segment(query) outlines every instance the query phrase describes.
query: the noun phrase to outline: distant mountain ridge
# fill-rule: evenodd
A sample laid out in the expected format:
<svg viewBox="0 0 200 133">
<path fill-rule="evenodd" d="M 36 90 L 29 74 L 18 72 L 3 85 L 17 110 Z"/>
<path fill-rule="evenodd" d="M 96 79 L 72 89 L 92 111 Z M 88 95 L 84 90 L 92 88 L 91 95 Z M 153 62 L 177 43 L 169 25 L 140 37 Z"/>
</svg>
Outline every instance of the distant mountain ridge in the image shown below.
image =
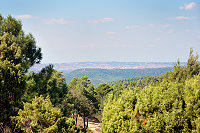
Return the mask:
<svg viewBox="0 0 200 133">
<path fill-rule="evenodd" d="M 173 67 L 174 65 L 174 63 L 172 62 L 73 62 L 71 63 L 54 63 L 54 69 L 58 70 L 59 71 L 63 71 L 64 73 L 68 73 L 78 69 L 83 69 L 87 68 L 96 69 L 137 69 L 154 68 L 162 68 Z M 49 64 L 36 64 L 38 65 L 34 65 L 30 70 L 37 71 L 39 71 L 43 68 Z M 183 65 L 187 64 L 184 62 L 180 64 Z"/>
<path fill-rule="evenodd" d="M 86 68 L 82 69 L 78 69 L 66 74 L 64 74 L 64 78 L 65 77 L 67 82 L 69 82 L 74 78 L 80 78 L 84 76 L 86 76 L 90 79 L 93 84 L 97 84 L 109 82 L 118 80 L 130 78 L 137 77 L 147 76 L 160 75 L 165 73 L 166 72 L 173 70 L 173 67 L 168 67 L 164 68 L 154 68 L 136 69 L 92 69 Z"/>
</svg>

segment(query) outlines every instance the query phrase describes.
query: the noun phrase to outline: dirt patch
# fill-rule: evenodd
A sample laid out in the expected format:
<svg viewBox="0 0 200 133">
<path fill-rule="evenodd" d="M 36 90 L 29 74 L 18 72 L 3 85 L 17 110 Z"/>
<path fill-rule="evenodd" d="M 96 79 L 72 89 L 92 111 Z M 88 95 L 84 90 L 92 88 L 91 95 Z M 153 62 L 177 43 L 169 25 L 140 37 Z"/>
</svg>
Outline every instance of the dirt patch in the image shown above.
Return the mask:
<svg viewBox="0 0 200 133">
<path fill-rule="evenodd" d="M 97 118 L 93 117 L 88 117 L 88 128 L 95 133 L 100 133 L 101 129 L 101 124 Z"/>
<path fill-rule="evenodd" d="M 85 127 L 86 125 L 87 127 L 87 118 L 88 120 L 88 127 L 92 132 L 96 133 L 100 133 L 101 131 L 101 124 L 97 118 L 93 117 L 86 117 Z M 83 119 L 82 117 L 78 117 L 77 120 L 77 127 L 82 130 L 84 128 Z"/>
</svg>

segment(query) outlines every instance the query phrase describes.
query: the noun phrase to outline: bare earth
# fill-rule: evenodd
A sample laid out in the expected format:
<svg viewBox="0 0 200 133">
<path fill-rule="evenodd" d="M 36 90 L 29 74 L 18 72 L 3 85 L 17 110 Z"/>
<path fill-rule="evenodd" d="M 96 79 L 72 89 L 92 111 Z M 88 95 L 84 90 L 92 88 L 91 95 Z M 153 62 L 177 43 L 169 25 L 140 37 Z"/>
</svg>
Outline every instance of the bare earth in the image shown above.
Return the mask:
<svg viewBox="0 0 200 133">
<path fill-rule="evenodd" d="M 94 133 L 100 133 L 101 131 L 101 124 L 98 119 L 94 117 L 87 117 L 86 120 L 88 118 L 88 128 Z M 78 116 L 78 121 L 77 126 L 81 129 L 83 129 L 83 118 L 79 117 Z"/>
<path fill-rule="evenodd" d="M 101 127 L 100 123 L 98 119 L 94 117 L 88 117 L 88 128 L 95 133 L 100 133 L 101 129 Z"/>
</svg>

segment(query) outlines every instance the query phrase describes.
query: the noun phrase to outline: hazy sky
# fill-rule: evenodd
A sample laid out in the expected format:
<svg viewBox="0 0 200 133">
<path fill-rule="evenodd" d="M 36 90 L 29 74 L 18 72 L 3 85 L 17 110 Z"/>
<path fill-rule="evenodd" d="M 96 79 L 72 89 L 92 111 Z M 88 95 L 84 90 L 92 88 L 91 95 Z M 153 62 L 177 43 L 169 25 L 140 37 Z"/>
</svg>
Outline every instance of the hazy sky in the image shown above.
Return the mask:
<svg viewBox="0 0 200 133">
<path fill-rule="evenodd" d="M 115 61 L 148 62 L 152 61 L 156 62 L 160 61 L 164 62 L 175 61 L 179 58 L 182 61 L 186 61 L 189 53 L 189 49 L 193 48 L 195 52 L 200 53 L 200 0 L 1 0 L 0 5 L 0 12 L 4 17 L 10 14 L 22 21 L 23 27 L 26 33 L 32 33 L 36 40 L 38 46 L 42 48 L 43 58 L 42 63 L 57 63 L 87 61 Z"/>
</svg>

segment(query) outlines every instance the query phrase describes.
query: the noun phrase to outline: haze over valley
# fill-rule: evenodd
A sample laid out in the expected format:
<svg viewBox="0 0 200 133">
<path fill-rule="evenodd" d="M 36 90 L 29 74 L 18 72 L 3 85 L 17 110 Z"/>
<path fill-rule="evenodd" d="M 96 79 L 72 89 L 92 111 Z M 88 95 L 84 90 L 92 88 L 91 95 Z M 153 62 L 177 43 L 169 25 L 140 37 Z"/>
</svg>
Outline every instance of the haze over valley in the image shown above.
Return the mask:
<svg viewBox="0 0 200 133">
<path fill-rule="evenodd" d="M 173 67 L 175 63 L 176 62 L 74 62 L 70 63 L 57 63 L 53 64 L 54 68 L 59 71 L 63 71 L 64 73 L 68 73 L 75 70 L 80 69 L 90 68 L 91 69 L 137 69 L 154 68 L 160 68 Z M 37 71 L 41 70 L 41 69 L 50 64 L 36 64 L 29 70 Z M 185 65 L 186 63 L 182 62 L 181 65 Z"/>
<path fill-rule="evenodd" d="M 159 75 L 163 74 L 172 70 L 175 63 L 171 62 L 75 62 L 73 63 L 59 63 L 53 64 L 54 68 L 58 71 L 62 72 L 65 78 L 67 83 L 68 83 L 74 79 L 72 78 L 80 78 L 84 76 L 87 76 L 92 83 L 95 84 L 99 84 L 113 81 L 136 77 L 148 76 Z M 34 70 L 32 71 L 38 72 L 43 68 L 49 64 L 35 64 L 29 71 Z M 184 66 L 187 64 L 183 62 L 184 63 L 180 63 L 180 65 Z"/>
</svg>

